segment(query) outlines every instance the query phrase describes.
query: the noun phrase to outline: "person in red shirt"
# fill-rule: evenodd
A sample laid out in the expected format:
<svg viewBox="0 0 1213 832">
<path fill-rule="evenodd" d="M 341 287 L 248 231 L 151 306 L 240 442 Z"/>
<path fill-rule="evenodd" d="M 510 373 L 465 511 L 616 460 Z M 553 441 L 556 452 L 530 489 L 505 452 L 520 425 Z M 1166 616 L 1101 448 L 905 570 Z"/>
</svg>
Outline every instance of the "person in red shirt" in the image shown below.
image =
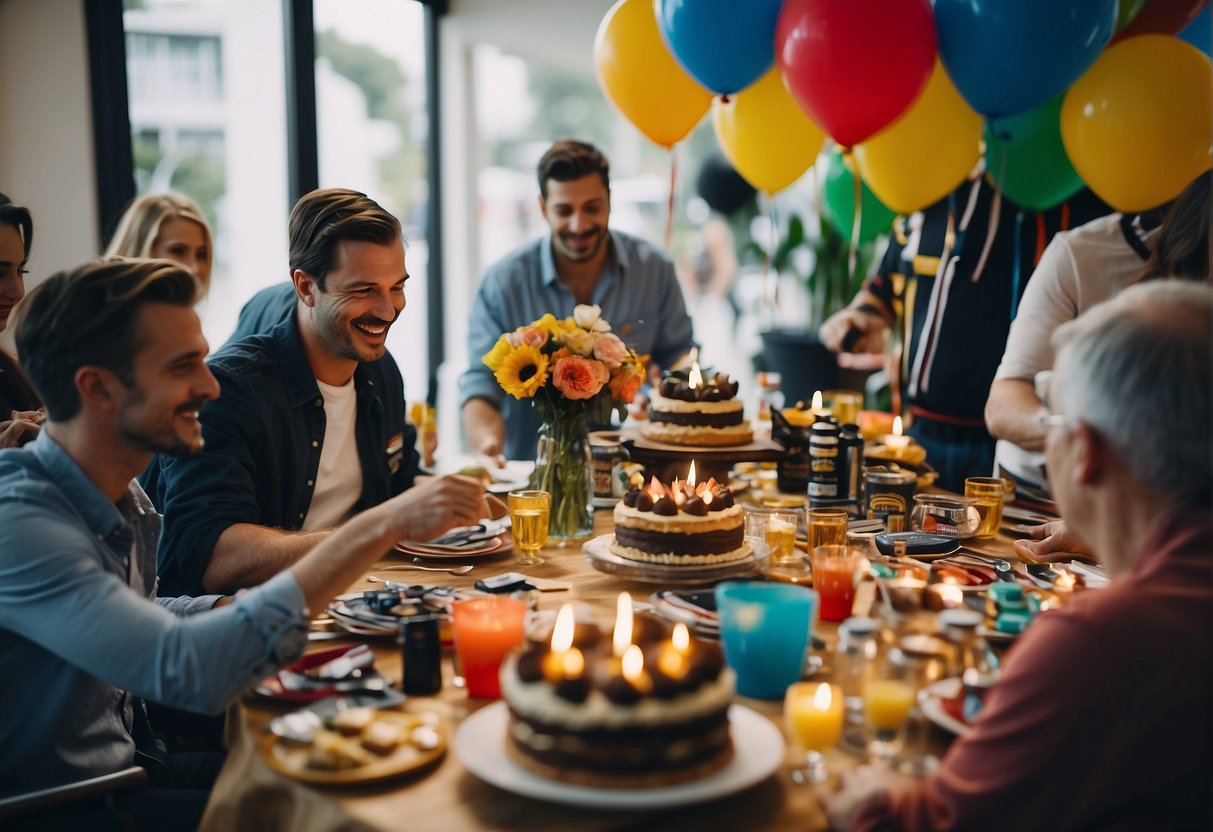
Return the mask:
<svg viewBox="0 0 1213 832">
<path fill-rule="evenodd" d="M 936 773 L 918 783 L 869 766 L 843 778 L 840 790 L 822 799 L 837 829 L 1125 829 L 1208 829 L 1213 822 L 1210 784 L 1213 780 L 1213 463 L 1213 408 L 1211 404 L 1213 287 L 1167 280 L 1134 287 L 1058 330 L 1055 340 L 1060 348 L 1053 382 L 1046 449 L 1049 478 L 1069 528 L 1090 544 L 1113 578 L 1106 589 L 1081 591 L 1066 606 L 1042 614 L 1009 653 L 1000 679 L 988 692 L 983 710 L 967 735 L 955 742 Z"/>
</svg>

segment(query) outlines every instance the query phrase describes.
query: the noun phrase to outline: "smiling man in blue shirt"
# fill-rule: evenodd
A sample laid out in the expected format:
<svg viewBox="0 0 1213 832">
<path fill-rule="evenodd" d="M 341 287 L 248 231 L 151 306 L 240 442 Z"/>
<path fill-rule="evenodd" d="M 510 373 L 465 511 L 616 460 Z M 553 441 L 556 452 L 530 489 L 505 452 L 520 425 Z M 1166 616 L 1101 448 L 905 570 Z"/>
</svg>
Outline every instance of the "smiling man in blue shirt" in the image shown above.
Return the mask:
<svg viewBox="0 0 1213 832">
<path fill-rule="evenodd" d="M 259 679 L 298 658 L 305 646 L 308 609 L 319 609 L 361 575 L 395 541 L 405 537 L 429 538 L 482 516 L 483 502 L 477 482 L 457 477 L 435 478 L 350 520 L 281 574 L 239 598 L 158 598 L 155 558 L 160 519 L 134 477 L 157 452 L 179 455 L 197 454 L 203 443 L 198 411 L 220 391 L 204 360 L 208 348 L 193 308 L 198 286 L 190 273 L 165 260 L 97 262 L 50 278 L 26 298 L 16 340 L 23 364 L 49 415 L 41 434 L 24 448 L 0 451 L 0 679 L 0 793 L 31 790 L 117 771 L 133 764 L 142 699 L 213 714 Z M 153 769 L 153 786 L 178 788 L 184 784 L 155 780 L 174 774 Z"/>
<path fill-rule="evenodd" d="M 540 188 L 539 205 L 552 233 L 520 248 L 490 268 L 482 279 L 469 317 L 468 358 L 470 366 L 460 379 L 460 396 L 464 428 L 470 448 L 491 464 L 502 465 L 505 459 L 534 459 L 539 421 L 530 402 L 507 398 L 482 359 L 501 334 L 525 325 L 550 312 L 558 317 L 571 316 L 576 304 L 597 304 L 613 329 L 627 345 L 666 370 L 678 366 L 693 346 L 692 326 L 670 259 L 641 239 L 608 228 L 610 209 L 609 164 L 602 152 L 583 142 L 564 140 L 555 143 L 540 160 L 537 173 Z"/>
</svg>

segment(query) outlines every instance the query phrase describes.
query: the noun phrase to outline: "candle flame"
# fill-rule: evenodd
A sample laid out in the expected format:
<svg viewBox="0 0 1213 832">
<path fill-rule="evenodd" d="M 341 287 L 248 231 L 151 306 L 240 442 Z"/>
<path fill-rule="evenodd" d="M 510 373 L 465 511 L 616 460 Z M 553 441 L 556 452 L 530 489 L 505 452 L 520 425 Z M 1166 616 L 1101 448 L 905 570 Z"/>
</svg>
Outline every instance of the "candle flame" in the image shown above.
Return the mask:
<svg viewBox="0 0 1213 832">
<path fill-rule="evenodd" d="M 643 654 L 639 646 L 633 644 L 628 646 L 622 657 L 622 672 L 625 679 L 630 682 L 634 683 L 640 678 L 643 671 Z"/>
<path fill-rule="evenodd" d="M 823 396 L 821 391 L 817 389 L 814 393 L 812 400 L 812 410 L 818 411 L 823 409 Z"/>
<path fill-rule="evenodd" d="M 696 468 L 695 461 L 692 459 L 687 477 L 686 482 L 692 486 L 696 486 Z"/>
<path fill-rule="evenodd" d="M 562 653 L 568 650 L 572 646 L 575 626 L 573 606 L 566 604 L 559 609 L 551 640 L 551 650 L 555 653 Z"/>
<path fill-rule="evenodd" d="M 903 435 L 903 423 L 900 414 L 893 419 L 893 435 L 899 436 Z"/>
<path fill-rule="evenodd" d="M 666 494 L 665 488 L 654 475 L 651 480 L 646 490 L 650 497 L 655 501 L 659 499 Z"/>
<path fill-rule="evenodd" d="M 820 711 L 828 711 L 832 703 L 833 696 L 831 686 L 827 683 L 822 683 L 817 686 L 813 699 L 813 705 L 815 710 Z"/>
<path fill-rule="evenodd" d="M 561 661 L 563 673 L 566 678 L 575 678 L 581 676 L 584 671 L 585 663 L 583 653 L 577 648 L 572 648 L 563 654 Z"/>
<path fill-rule="evenodd" d="M 695 389 L 704 385 L 704 383 L 702 374 L 698 362 L 695 361 L 689 374 L 688 385 L 691 389 Z"/>
<path fill-rule="evenodd" d="M 951 584 L 943 584 L 938 587 L 939 597 L 946 607 L 951 607 L 960 606 L 963 602 L 963 592 L 959 587 Z"/>
<path fill-rule="evenodd" d="M 672 634 L 672 643 L 674 648 L 681 653 L 686 652 L 689 647 L 690 642 L 689 631 L 687 627 L 684 623 L 678 623 L 675 627 Z"/>
<path fill-rule="evenodd" d="M 713 494 L 711 490 L 705 490 L 701 495 L 704 504 L 710 506 L 713 501 Z"/>
<path fill-rule="evenodd" d="M 1076 582 L 1074 576 L 1067 572 L 1060 572 L 1054 583 L 1055 588 L 1065 591 L 1072 590 Z"/>
<path fill-rule="evenodd" d="M 629 592 L 621 592 L 617 600 L 617 612 L 613 635 L 613 654 L 618 657 L 623 655 L 632 641 L 633 617 L 632 600 Z"/>
</svg>

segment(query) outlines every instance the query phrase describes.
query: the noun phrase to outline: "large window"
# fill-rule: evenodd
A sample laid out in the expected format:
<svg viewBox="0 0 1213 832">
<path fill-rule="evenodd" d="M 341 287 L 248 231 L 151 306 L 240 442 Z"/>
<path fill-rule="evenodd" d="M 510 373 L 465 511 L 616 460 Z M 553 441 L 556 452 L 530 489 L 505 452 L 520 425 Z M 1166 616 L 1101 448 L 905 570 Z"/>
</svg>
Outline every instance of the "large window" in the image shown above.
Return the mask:
<svg viewBox="0 0 1213 832">
<path fill-rule="evenodd" d="M 406 263 L 410 276 L 406 289 L 407 307 L 389 334 L 388 346 L 404 374 L 408 401 L 425 399 L 428 384 L 427 347 L 427 271 L 429 260 L 427 237 L 428 169 L 426 158 L 428 134 L 425 92 L 424 8 L 418 3 L 401 0 L 360 0 L 356 7 L 343 0 L 315 0 L 317 135 L 320 187 L 345 187 L 363 191 L 400 219 L 408 245 Z"/>
<path fill-rule="evenodd" d="M 241 305 L 258 289 L 286 278 L 286 221 L 287 217 L 285 99 L 282 4 L 273 0 L 127 0 L 124 20 L 133 160 L 138 195 L 175 190 L 196 199 L 212 225 L 215 247 L 211 289 L 207 300 L 199 306 L 205 333 L 215 348 L 231 334 Z"/>
</svg>

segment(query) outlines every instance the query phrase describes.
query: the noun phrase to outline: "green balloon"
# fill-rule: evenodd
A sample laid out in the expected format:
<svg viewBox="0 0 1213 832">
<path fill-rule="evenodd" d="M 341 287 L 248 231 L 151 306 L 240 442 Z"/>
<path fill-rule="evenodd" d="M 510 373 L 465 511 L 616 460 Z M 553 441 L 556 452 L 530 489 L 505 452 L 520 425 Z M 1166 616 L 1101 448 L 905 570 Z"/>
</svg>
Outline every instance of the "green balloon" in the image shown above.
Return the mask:
<svg viewBox="0 0 1213 832">
<path fill-rule="evenodd" d="M 1140 12 L 1145 4 L 1146 0 L 1120 0 L 1118 7 L 1117 17 L 1115 25 L 1115 31 L 1118 32 L 1125 28 Z"/>
<path fill-rule="evenodd" d="M 830 150 L 823 191 L 823 214 L 839 231 L 846 242 L 850 244 L 854 220 L 854 198 L 855 176 L 845 163 L 839 149 Z M 888 231 L 897 215 L 880 201 L 861 179 L 861 198 L 860 243 L 870 242 L 880 234 Z"/>
<path fill-rule="evenodd" d="M 1084 184 L 1067 157 L 1060 133 L 1060 112 L 1065 92 L 1035 109 L 1018 115 L 987 121 L 985 131 L 987 173 L 1001 186 L 1004 197 L 1022 208 L 1034 211 L 1045 211 L 1065 201 L 1082 188 Z"/>
</svg>

